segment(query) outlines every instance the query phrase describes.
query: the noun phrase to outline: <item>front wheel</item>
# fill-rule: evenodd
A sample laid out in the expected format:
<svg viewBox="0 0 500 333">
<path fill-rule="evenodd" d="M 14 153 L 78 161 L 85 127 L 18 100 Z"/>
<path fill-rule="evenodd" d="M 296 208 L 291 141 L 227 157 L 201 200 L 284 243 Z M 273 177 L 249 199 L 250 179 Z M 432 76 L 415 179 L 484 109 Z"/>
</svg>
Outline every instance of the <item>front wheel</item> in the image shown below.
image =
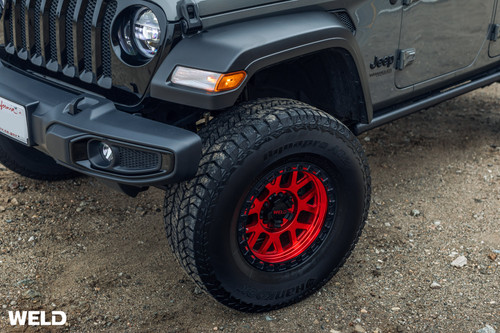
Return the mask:
<svg viewBox="0 0 500 333">
<path fill-rule="evenodd" d="M 256 312 L 272 310 L 294 303 L 308 296 L 325 284 L 346 261 L 359 237 L 366 218 L 370 199 L 370 175 L 364 154 L 357 139 L 346 127 L 329 115 L 303 103 L 287 100 L 261 100 L 238 107 L 212 121 L 200 134 L 204 140 L 203 156 L 197 176 L 192 180 L 172 187 L 166 195 L 165 206 L 165 218 L 167 234 L 175 255 L 187 272 L 200 286 L 222 303 L 238 310 Z"/>
</svg>

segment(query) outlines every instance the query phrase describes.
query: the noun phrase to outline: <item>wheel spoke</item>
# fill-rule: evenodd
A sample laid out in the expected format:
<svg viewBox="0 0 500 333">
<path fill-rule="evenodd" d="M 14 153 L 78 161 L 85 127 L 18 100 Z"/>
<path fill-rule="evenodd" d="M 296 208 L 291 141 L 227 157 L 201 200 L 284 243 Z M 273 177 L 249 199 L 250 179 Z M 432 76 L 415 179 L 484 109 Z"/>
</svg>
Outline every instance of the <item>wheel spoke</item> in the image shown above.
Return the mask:
<svg viewBox="0 0 500 333">
<path fill-rule="evenodd" d="M 268 252 L 270 247 L 273 245 L 273 241 L 271 237 L 268 235 L 267 234 L 266 238 L 262 244 L 259 250 L 259 252 L 263 253 L 267 253 Z"/>
<path fill-rule="evenodd" d="M 255 245 L 255 244 L 259 238 L 260 234 L 260 232 L 253 232 L 248 239 L 247 243 L 251 250 Z"/>
<path fill-rule="evenodd" d="M 298 229 L 294 228 L 290 230 L 289 229 L 290 238 L 292 246 L 298 242 L 297 237 L 296 230 Z"/>
<path fill-rule="evenodd" d="M 315 197 L 317 193 L 315 188 L 313 188 L 310 190 L 305 194 L 301 197 L 299 199 L 304 202 L 307 203 L 313 198 Z"/>
<path fill-rule="evenodd" d="M 247 216 L 253 215 L 255 214 L 260 215 L 260 213 L 264 204 L 264 201 L 260 201 L 257 197 L 257 199 L 255 199 L 250 210 L 248 212 Z"/>
<path fill-rule="evenodd" d="M 304 211 L 309 213 L 314 214 L 317 212 L 317 208 L 316 205 L 311 205 L 306 202 L 302 201 L 298 203 L 298 215 L 299 213 Z"/>
<path fill-rule="evenodd" d="M 246 233 L 261 233 L 263 231 L 261 226 L 260 226 L 258 222 L 252 225 L 247 225 L 246 228 Z"/>
<path fill-rule="evenodd" d="M 282 175 L 280 175 L 277 177 L 271 182 L 266 185 L 266 188 L 270 193 L 271 194 L 278 192 L 282 189 L 280 186 L 281 181 L 282 179 Z"/>
<path fill-rule="evenodd" d="M 283 249 L 279 235 L 277 237 L 276 235 L 272 237 L 273 239 L 273 243 L 275 250 L 279 253 L 283 252 Z"/>
</svg>

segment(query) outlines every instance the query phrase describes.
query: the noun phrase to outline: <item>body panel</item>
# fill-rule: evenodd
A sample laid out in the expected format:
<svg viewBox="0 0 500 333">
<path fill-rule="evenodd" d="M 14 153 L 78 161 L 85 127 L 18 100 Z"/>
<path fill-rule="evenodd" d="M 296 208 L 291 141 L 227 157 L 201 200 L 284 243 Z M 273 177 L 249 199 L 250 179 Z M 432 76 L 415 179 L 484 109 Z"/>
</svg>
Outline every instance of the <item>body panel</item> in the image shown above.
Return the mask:
<svg viewBox="0 0 500 333">
<path fill-rule="evenodd" d="M 446 75 L 469 66 L 474 62 L 487 37 L 489 25 L 494 8 L 495 0 L 476 1 L 464 0 L 449 1 L 445 0 L 420 0 L 409 6 L 404 6 L 400 45 L 401 50 L 412 48 L 416 49 L 417 55 L 414 63 L 396 74 L 396 87 L 403 88 L 443 75 Z"/>
</svg>

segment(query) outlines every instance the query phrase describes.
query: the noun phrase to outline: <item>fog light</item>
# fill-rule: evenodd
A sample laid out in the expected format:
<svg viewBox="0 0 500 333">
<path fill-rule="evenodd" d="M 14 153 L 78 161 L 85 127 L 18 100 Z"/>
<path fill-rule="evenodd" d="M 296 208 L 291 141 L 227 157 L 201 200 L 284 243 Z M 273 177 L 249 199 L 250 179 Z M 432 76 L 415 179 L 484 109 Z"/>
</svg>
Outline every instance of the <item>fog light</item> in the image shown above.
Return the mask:
<svg viewBox="0 0 500 333">
<path fill-rule="evenodd" d="M 94 167 L 106 169 L 112 167 L 118 163 L 119 157 L 118 147 L 99 140 L 92 140 L 88 142 L 88 157 L 91 163 Z"/>
<path fill-rule="evenodd" d="M 101 142 L 100 145 L 100 153 L 102 158 L 110 164 L 112 164 L 115 158 L 113 150 L 108 144 Z"/>
</svg>

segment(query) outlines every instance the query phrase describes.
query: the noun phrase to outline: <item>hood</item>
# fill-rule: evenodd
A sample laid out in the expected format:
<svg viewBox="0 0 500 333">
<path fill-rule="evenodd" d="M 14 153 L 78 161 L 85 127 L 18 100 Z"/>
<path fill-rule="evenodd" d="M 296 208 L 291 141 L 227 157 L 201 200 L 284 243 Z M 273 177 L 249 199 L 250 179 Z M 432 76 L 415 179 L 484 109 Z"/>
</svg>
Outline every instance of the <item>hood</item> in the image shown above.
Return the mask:
<svg viewBox="0 0 500 333">
<path fill-rule="evenodd" d="M 218 14 L 235 11 L 247 8 L 269 4 L 289 1 L 291 0 L 235 0 L 190 0 L 198 5 L 199 12 L 201 17 L 204 17 Z M 178 21 L 181 17 L 178 7 L 182 4 L 183 0 L 154 0 L 154 2 L 161 6 L 164 9 L 169 21 Z"/>
</svg>

